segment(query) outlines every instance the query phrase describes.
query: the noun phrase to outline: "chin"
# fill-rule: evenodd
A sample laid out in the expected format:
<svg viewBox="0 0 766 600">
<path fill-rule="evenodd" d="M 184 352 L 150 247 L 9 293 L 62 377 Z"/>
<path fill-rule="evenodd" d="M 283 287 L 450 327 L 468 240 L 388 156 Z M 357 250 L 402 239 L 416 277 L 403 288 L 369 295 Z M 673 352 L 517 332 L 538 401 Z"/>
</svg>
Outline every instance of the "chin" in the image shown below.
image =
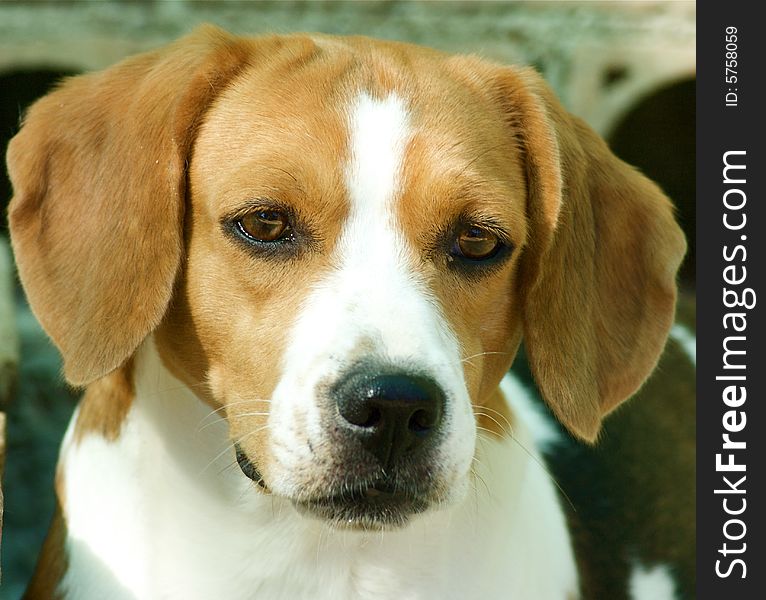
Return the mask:
<svg viewBox="0 0 766 600">
<path fill-rule="evenodd" d="M 293 504 L 300 514 L 321 520 L 334 528 L 354 530 L 377 530 L 384 531 L 405 528 L 415 516 L 428 510 L 436 501 L 420 494 L 413 494 L 382 486 L 350 488 L 341 493 L 299 501 L 293 499 Z"/>
</svg>

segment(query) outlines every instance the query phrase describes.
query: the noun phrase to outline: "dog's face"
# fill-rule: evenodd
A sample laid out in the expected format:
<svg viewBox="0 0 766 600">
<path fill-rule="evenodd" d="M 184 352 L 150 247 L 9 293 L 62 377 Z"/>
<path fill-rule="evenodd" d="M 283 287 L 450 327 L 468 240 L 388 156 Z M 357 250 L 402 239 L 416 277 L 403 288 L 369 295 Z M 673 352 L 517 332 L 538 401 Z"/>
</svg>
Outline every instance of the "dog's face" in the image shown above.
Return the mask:
<svg viewBox="0 0 766 600">
<path fill-rule="evenodd" d="M 508 367 L 521 333 L 512 309 L 515 268 L 525 240 L 525 179 L 520 157 L 487 101 L 460 84 L 447 69 L 422 76 L 417 86 L 364 85 L 378 77 L 376 62 L 349 67 L 345 52 L 319 56 L 311 49 L 315 63 L 289 78 L 279 69 L 249 68 L 232 83 L 209 111 L 194 145 L 189 175 L 191 203 L 186 232 L 186 266 L 175 301 L 158 336 L 161 351 L 184 380 L 207 392 L 210 404 L 223 406 L 242 461 L 248 460 L 266 488 L 336 521 L 398 522 L 433 503 L 448 501 L 465 487 L 474 452 L 476 426 L 472 405 L 484 405 Z"/>
<path fill-rule="evenodd" d="M 337 524 L 371 527 L 402 525 L 413 514 L 457 500 L 468 486 L 478 427 L 503 435 L 513 419 L 497 401 L 497 387 L 524 334 L 536 379 L 554 412 L 576 435 L 592 440 L 602 416 L 635 390 L 654 365 L 672 318 L 675 272 L 685 247 L 666 200 L 648 181 L 618 161 L 586 127 L 571 120 L 533 73 L 373 40 L 294 37 L 245 42 L 209 31 L 111 71 L 72 82 L 34 108 L 8 155 L 16 192 L 10 216 L 17 258 L 34 309 L 63 352 L 69 380 L 85 383 L 119 366 L 152 331 L 165 365 L 226 419 L 242 471 L 271 493 L 291 499 L 298 508 Z M 115 105 L 92 112 L 93 96 L 114 104 L 118 89 L 133 93 L 134 131 L 104 133 L 92 124 L 72 131 L 48 133 L 65 93 L 84 119 L 110 121 L 122 112 Z M 84 233 L 72 244 L 54 218 L 81 209 Z M 88 153 L 98 147 L 101 162 L 87 174 L 70 175 Z M 64 297 L 77 276 L 93 300 Z M 118 211 L 119 227 L 105 235 L 102 220 Z M 45 186 L 33 182 L 34 172 L 46 172 Z M 44 137 L 69 141 L 54 148 Z M 73 198 L 84 189 L 91 202 Z"/>
</svg>

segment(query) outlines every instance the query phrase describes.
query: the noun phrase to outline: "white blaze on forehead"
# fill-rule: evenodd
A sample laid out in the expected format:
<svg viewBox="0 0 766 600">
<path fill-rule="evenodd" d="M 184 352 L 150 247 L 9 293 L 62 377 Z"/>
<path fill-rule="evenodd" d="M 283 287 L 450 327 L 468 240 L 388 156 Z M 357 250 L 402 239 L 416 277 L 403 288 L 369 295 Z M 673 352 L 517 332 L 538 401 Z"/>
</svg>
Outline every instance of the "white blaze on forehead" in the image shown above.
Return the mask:
<svg viewBox="0 0 766 600">
<path fill-rule="evenodd" d="M 349 106 L 349 159 L 345 169 L 345 181 L 350 205 L 349 216 L 338 244 L 335 260 L 338 271 L 331 284 L 334 298 L 345 302 L 344 327 L 356 328 L 351 337 L 377 338 L 383 349 L 403 356 L 419 350 L 408 342 L 411 336 L 406 331 L 416 325 L 408 313 L 417 312 L 427 293 L 411 266 L 417 260 L 414 252 L 405 239 L 396 215 L 396 203 L 401 191 L 402 170 L 406 148 L 411 134 L 409 118 L 404 101 L 393 94 L 381 100 L 376 99 L 363 92 Z"/>
<path fill-rule="evenodd" d="M 404 153 L 409 136 L 409 118 L 403 101 L 395 95 L 389 95 L 385 100 L 376 100 L 364 92 L 356 98 L 350 109 L 350 141 L 351 157 L 346 173 L 346 183 L 352 205 L 352 214 L 358 215 L 360 212 L 372 214 L 369 208 L 378 209 L 373 212 L 385 213 L 393 200 L 399 184 Z"/>
<path fill-rule="evenodd" d="M 276 492 L 288 492 L 290 473 L 312 459 L 307 438 L 316 449 L 324 436 L 321 413 L 328 400 L 319 390 L 320 384 L 334 381 L 358 360 L 366 358 L 384 363 L 391 362 L 407 370 L 428 375 L 438 382 L 446 393 L 448 422 L 443 451 L 445 467 L 452 473 L 469 470 L 475 439 L 475 428 L 462 370 L 460 345 L 417 267 L 419 259 L 416 249 L 404 235 L 398 215 L 403 188 L 402 173 L 408 144 L 414 130 L 404 100 L 393 94 L 379 100 L 364 92 L 352 99 L 347 108 L 349 151 L 346 163 L 341 165 L 350 209 L 332 256 L 332 269 L 315 284 L 299 308 L 285 352 L 281 377 L 272 397 L 270 426 L 275 458 L 284 469 L 285 481 L 271 479 L 269 483 Z"/>
</svg>

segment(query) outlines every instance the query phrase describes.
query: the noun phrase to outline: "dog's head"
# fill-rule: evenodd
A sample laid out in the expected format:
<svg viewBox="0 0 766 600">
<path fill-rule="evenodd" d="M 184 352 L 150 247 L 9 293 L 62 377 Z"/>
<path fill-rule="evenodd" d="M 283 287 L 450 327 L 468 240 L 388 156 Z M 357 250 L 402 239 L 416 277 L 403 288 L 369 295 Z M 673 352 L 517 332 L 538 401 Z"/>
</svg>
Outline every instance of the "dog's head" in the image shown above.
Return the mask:
<svg viewBox="0 0 766 600">
<path fill-rule="evenodd" d="M 534 72 L 370 39 L 294 36 L 244 40 L 207 28 L 160 51 L 136 57 L 106 71 L 72 79 L 32 107 L 7 156 L 15 193 L 9 213 L 14 249 L 32 308 L 63 354 L 67 379 L 85 385 L 120 367 L 152 332 L 165 366 L 209 404 L 223 410 L 242 470 L 266 489 L 331 522 L 377 526 L 395 525 L 435 504 L 451 502 L 466 488 L 475 448 L 478 414 L 501 425 L 505 415 L 492 413 L 493 398 L 523 336 L 536 382 L 554 413 L 576 436 L 593 441 L 603 416 L 632 394 L 653 368 L 673 318 L 676 270 L 686 247 L 668 201 L 654 184 L 617 159 L 589 128 L 565 112 Z"/>
</svg>

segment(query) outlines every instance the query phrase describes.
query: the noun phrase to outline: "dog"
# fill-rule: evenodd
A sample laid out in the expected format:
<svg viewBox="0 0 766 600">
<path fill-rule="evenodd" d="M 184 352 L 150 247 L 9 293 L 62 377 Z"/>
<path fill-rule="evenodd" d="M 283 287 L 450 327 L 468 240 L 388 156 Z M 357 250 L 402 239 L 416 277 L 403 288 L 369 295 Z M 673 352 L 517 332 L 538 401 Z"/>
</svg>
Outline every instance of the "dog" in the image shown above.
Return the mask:
<svg viewBox="0 0 766 600">
<path fill-rule="evenodd" d="M 687 247 L 669 201 L 654 183 L 615 157 L 588 125 L 568 114 L 535 71 L 400 43 L 316 34 L 242 38 L 205 26 L 167 47 L 128 59 L 105 71 L 73 77 L 30 108 L 6 155 L 14 192 L 8 215 L 18 271 L 34 313 L 63 356 L 65 378 L 86 390 L 62 443 L 55 485 L 59 505 L 26 597 L 86 599 L 487 599 L 666 598 L 678 584 L 670 555 L 641 553 L 640 545 L 614 556 L 568 488 L 560 491 L 546 453 L 574 445 L 590 453 L 605 417 L 639 389 L 655 367 L 675 319 L 676 273 Z M 554 429 L 519 379 L 506 375 L 522 340 L 535 384 L 561 429 Z M 650 470 L 634 455 L 618 472 Z"/>
</svg>

